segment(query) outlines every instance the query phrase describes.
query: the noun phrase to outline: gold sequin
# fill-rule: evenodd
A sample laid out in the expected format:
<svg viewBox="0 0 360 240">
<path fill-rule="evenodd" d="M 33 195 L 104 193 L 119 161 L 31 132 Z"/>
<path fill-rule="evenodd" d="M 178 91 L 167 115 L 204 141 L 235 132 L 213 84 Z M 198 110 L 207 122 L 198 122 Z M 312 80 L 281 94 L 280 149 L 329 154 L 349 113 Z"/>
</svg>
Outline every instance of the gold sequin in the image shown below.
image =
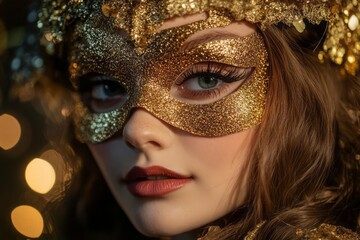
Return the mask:
<svg viewBox="0 0 360 240">
<path fill-rule="evenodd" d="M 298 238 L 295 239 L 302 240 L 360 240 L 360 235 L 348 229 L 343 227 L 326 224 L 321 224 L 318 228 L 312 229 L 296 229 L 296 234 Z M 253 240 L 258 234 L 259 229 L 265 224 L 265 220 L 259 224 L 245 236 L 244 240 Z M 205 237 L 201 238 L 197 240 L 207 239 L 205 234 Z"/>
<path fill-rule="evenodd" d="M 131 36 L 137 47 L 138 52 L 142 50 L 148 43 L 149 38 L 154 34 L 158 26 L 164 21 L 172 17 L 216 10 L 225 11 L 236 21 L 244 20 L 254 23 L 258 23 L 263 30 L 269 25 L 281 22 L 290 26 L 295 26 L 300 33 L 306 28 L 304 20 L 317 25 L 322 21 L 329 21 L 320 61 L 329 59 L 335 63 L 342 66 L 346 72 L 355 75 L 359 70 L 360 52 L 357 47 L 360 37 L 360 28 L 359 24 L 360 14 L 360 4 L 353 0 L 303 0 L 293 1 L 271 0 L 239 0 L 235 1 L 221 0 L 121 0 L 88 1 L 80 0 L 45 0 L 40 14 L 39 27 L 44 29 L 44 34 L 50 36 L 49 40 L 57 43 L 63 41 L 67 26 L 76 21 L 84 21 L 90 13 L 100 8 L 105 16 L 111 17 L 119 28 L 125 29 Z M 357 59 L 352 64 L 344 60 L 350 55 L 354 55 Z M 339 57 L 337 53 L 338 49 L 345 49 L 343 56 Z"/>
<path fill-rule="evenodd" d="M 267 221 L 262 221 L 262 222 L 256 225 L 254 229 L 249 232 L 245 237 L 244 240 L 253 240 L 256 236 L 259 230 L 266 222 Z"/>
<path fill-rule="evenodd" d="M 312 229 L 298 229 L 296 230 L 296 234 L 299 238 L 301 240 L 318 240 L 322 239 L 327 240 L 360 240 L 360 236 L 356 233 L 350 230 L 343 227 L 326 224 L 321 224 L 318 228 Z"/>
<path fill-rule="evenodd" d="M 359 24 L 360 14 L 360 5 L 357 1 L 349 0 L 344 1 L 336 1 L 339 6 L 334 12 L 335 14 L 332 20 L 330 20 L 325 41 L 323 47 L 325 53 L 324 56 L 337 64 L 342 66 L 345 71 L 346 72 L 352 75 L 356 75 L 359 71 L 360 57 L 360 51 L 356 48 L 360 40 L 360 28 Z M 343 52 L 339 54 L 339 51 L 343 51 Z"/>
</svg>

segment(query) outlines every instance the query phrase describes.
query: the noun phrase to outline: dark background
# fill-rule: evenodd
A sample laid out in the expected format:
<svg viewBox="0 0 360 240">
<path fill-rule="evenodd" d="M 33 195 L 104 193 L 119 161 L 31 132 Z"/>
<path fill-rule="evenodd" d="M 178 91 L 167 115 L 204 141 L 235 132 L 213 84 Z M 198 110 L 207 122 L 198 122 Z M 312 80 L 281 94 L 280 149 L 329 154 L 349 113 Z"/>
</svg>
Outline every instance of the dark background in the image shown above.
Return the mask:
<svg viewBox="0 0 360 240">
<path fill-rule="evenodd" d="M 43 131 L 45 119 L 39 104 L 31 96 L 24 99 L 22 99 L 12 92 L 15 85 L 26 84 L 31 78 L 31 74 L 34 67 L 31 63 L 38 51 L 39 34 L 36 27 L 38 3 L 33 1 L 25 0 L 0 0 L 0 116 L 4 114 L 9 114 L 13 116 L 17 119 L 21 126 L 22 131 L 20 140 L 13 148 L 6 150 L 0 147 L 0 239 L 8 240 L 27 239 L 30 238 L 19 233 L 12 224 L 11 215 L 12 210 L 18 206 L 23 205 L 30 205 L 37 209 L 41 212 L 46 204 L 47 194 L 40 194 L 30 189 L 25 180 L 25 169 L 27 165 L 33 158 L 38 157 L 45 151 L 49 149 L 48 143 L 45 139 Z M 53 239 L 45 230 L 44 233 L 37 239 Z M 37 61 L 37 68 L 41 67 L 41 62 Z"/>
</svg>

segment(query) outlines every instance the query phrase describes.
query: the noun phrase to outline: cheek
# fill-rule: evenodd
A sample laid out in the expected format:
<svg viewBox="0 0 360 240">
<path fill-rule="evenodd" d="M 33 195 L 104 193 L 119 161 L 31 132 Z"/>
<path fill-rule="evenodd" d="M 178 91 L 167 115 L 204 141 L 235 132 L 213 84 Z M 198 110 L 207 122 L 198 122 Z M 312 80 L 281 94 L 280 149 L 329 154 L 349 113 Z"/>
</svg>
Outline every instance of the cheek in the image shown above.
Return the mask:
<svg viewBox="0 0 360 240">
<path fill-rule="evenodd" d="M 204 168 L 208 169 L 225 168 L 238 166 L 237 169 L 241 166 L 244 161 L 248 158 L 250 148 L 251 140 L 253 134 L 254 128 L 247 130 L 237 133 L 221 137 L 211 138 L 205 138 L 192 136 L 190 137 L 184 137 L 182 140 L 182 144 L 184 148 L 189 150 L 195 159 L 197 159 L 199 164 L 203 165 Z"/>
<path fill-rule="evenodd" d="M 115 138 L 102 143 L 92 144 L 87 144 L 94 158 L 102 172 L 105 178 L 112 177 L 116 177 L 123 176 L 123 173 L 128 171 L 129 168 L 131 168 L 131 165 L 137 157 L 137 153 L 129 148 L 122 140 Z"/>
<path fill-rule="evenodd" d="M 190 160 L 188 163 L 196 178 L 199 185 L 198 191 L 201 195 L 198 197 L 208 196 L 208 199 L 221 200 L 229 203 L 228 207 L 233 209 L 238 206 L 245 200 L 247 190 L 246 186 L 248 177 L 247 170 L 247 166 L 250 160 L 249 156 L 254 128 L 237 133 L 217 138 L 186 137 L 182 140 L 182 144 L 187 151 Z M 229 201 L 234 201 L 231 205 Z"/>
</svg>

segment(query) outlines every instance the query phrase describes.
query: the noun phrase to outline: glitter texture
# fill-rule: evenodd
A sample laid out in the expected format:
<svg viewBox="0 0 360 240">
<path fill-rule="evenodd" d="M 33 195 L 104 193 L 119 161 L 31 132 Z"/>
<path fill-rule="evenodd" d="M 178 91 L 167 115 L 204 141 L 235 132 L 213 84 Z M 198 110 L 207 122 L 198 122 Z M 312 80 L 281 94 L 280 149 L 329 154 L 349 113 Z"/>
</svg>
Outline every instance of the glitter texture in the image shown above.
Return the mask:
<svg viewBox="0 0 360 240">
<path fill-rule="evenodd" d="M 317 228 L 311 230 L 307 229 L 296 229 L 296 234 L 298 238 L 295 239 L 302 240 L 360 240 L 359 235 L 352 231 L 343 227 L 326 224 L 322 224 Z M 256 239 L 259 229 L 267 222 L 263 221 L 259 224 L 245 236 L 244 240 L 251 240 Z M 212 226 L 208 233 L 217 231 L 222 230 L 217 226 Z M 204 240 L 208 239 L 206 234 L 205 236 L 197 239 L 198 240 Z"/>
<path fill-rule="evenodd" d="M 208 12 L 212 10 L 226 11 L 232 19 L 238 21 L 243 20 L 259 24 L 263 30 L 271 24 L 282 23 L 293 26 L 301 33 L 306 28 L 304 20 L 317 25 L 322 21 L 328 21 L 328 26 L 323 48 L 318 57 L 320 61 L 329 60 L 341 66 L 344 73 L 355 75 L 359 72 L 360 50 L 359 44 L 360 34 L 360 5 L 357 0 L 299 0 L 293 1 L 271 0 L 254 0 L 250 1 L 240 0 L 164 0 L 112 0 L 96 1 L 74 0 L 45 0 L 40 14 L 39 27 L 44 29 L 44 34 L 49 41 L 49 45 L 63 41 L 67 28 L 75 21 L 84 21 L 95 9 L 100 9 L 104 15 L 113 19 L 115 24 L 129 33 L 139 51 L 145 48 L 149 41 L 164 20 L 174 17 L 203 12 Z"/>
<path fill-rule="evenodd" d="M 326 224 L 322 224 L 317 228 L 309 230 L 303 229 L 297 229 L 296 233 L 300 240 L 317 240 L 321 239 L 332 240 L 360 240 L 359 235 L 355 233 L 350 230 L 343 227 Z"/>
<path fill-rule="evenodd" d="M 245 240 L 253 240 L 256 236 L 259 230 L 266 222 L 267 221 L 262 221 L 262 222 L 256 225 L 254 229 L 253 229 L 249 232 L 247 234 L 244 239 Z"/>
<path fill-rule="evenodd" d="M 323 46 L 324 50 L 319 53 L 319 58 L 321 61 L 324 57 L 329 58 L 335 63 L 343 66 L 343 73 L 350 73 L 351 75 L 355 75 L 359 72 L 360 64 L 360 28 L 359 24 L 360 14 L 360 5 L 357 0 L 350 0 L 346 1 L 342 1 L 342 7 L 337 11 L 336 16 L 337 21 L 331 21 L 329 22 L 327 38 Z"/>
<path fill-rule="evenodd" d="M 268 56 L 262 37 L 259 33 L 239 38 L 217 40 L 201 44 L 191 49 L 181 50 L 182 44 L 190 35 L 201 30 L 215 27 L 228 25 L 231 21 L 224 12 L 211 11 L 207 20 L 197 22 L 187 25 L 166 30 L 154 35 L 145 48 L 139 53 L 135 47 L 130 36 L 113 24 L 104 16 L 100 14 L 95 14 L 82 24 L 78 25 L 75 31 L 70 61 L 70 70 L 75 87 L 77 83 L 75 79 L 87 73 L 94 72 L 112 77 L 120 82 L 128 90 L 129 98 L 122 108 L 108 113 L 92 113 L 79 99 L 75 112 L 75 121 L 78 139 L 87 142 L 97 142 L 104 141 L 121 129 L 131 109 L 138 107 L 144 108 L 155 116 L 173 126 L 196 135 L 210 137 L 221 136 L 241 131 L 256 125 L 261 122 L 264 109 L 267 83 L 267 68 Z M 237 90 L 215 102 L 207 104 L 192 104 L 183 102 L 176 99 L 170 94 L 170 90 L 176 78 L 186 69 L 199 62 L 216 62 L 243 68 L 254 68 L 253 73 Z"/>
</svg>

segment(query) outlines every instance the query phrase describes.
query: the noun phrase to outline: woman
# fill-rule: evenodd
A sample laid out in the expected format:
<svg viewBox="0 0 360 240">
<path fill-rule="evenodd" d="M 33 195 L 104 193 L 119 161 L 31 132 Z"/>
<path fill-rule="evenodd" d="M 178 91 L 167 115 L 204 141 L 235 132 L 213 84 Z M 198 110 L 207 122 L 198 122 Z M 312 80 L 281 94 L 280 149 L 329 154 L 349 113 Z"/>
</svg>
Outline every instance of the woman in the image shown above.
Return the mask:
<svg viewBox="0 0 360 240">
<path fill-rule="evenodd" d="M 66 239 L 140 239 L 139 232 L 148 237 L 180 239 L 342 239 L 358 239 L 359 193 L 359 108 L 358 49 L 359 26 L 351 17 L 359 17 L 359 5 L 353 2 L 319 1 L 286 1 L 247 2 L 243 1 L 130 1 L 110 0 L 87 2 L 80 1 L 44 2 L 40 24 L 45 30 L 45 36 L 56 45 L 55 50 L 65 66 L 69 66 L 69 78 L 75 90 L 73 120 L 77 139 L 86 145 L 91 154 L 76 140 L 72 145 L 75 152 L 83 159 L 80 169 L 63 201 L 68 210 L 63 219 L 72 219 L 63 226 Z M 91 158 L 93 157 L 106 183 L 125 216 L 108 194 Z M 319 54 L 321 64 L 314 51 L 324 31 L 328 35 Z M 322 21 L 329 21 L 328 29 L 316 25 Z M 329 60 L 337 62 L 341 65 L 335 68 Z M 345 43 L 341 37 L 347 36 Z"/>
</svg>

